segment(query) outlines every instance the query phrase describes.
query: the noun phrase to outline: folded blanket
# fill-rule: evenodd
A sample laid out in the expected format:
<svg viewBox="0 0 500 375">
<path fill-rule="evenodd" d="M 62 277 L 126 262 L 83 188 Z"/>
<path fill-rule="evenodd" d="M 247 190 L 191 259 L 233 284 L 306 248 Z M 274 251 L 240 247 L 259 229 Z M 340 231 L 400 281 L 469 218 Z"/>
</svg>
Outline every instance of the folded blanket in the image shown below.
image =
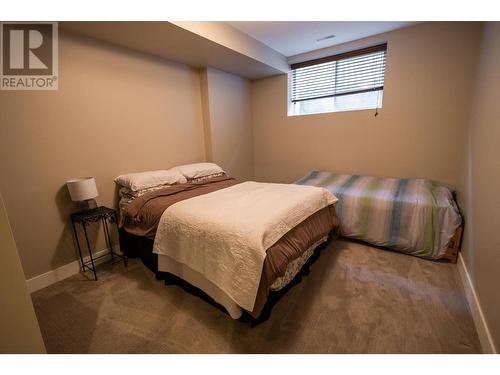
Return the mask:
<svg viewBox="0 0 500 375">
<path fill-rule="evenodd" d="M 240 183 L 232 178 L 225 176 L 211 178 L 210 181 L 202 181 L 202 182 L 178 184 L 151 191 L 132 200 L 125 206 L 122 212 L 120 226 L 124 228 L 128 233 L 138 236 L 144 236 L 154 240 L 160 219 L 165 210 L 170 206 L 180 201 L 208 193 Z"/>
<path fill-rule="evenodd" d="M 167 208 L 160 219 L 154 244 L 154 252 L 168 256 L 202 274 L 227 294 L 240 306 L 248 311 L 252 311 L 260 281 L 266 250 L 270 247 L 289 231 L 316 212 L 336 202 L 336 197 L 324 188 L 286 184 L 277 184 L 250 182 L 244 182 L 224 189 L 178 202 Z"/>
</svg>

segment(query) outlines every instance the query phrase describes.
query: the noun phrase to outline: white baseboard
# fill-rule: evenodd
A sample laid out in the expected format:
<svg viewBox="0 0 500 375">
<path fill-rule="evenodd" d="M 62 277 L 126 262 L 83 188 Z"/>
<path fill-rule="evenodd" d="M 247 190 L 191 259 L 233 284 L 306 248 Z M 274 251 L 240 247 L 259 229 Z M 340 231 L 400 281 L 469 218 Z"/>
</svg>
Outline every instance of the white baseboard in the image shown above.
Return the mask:
<svg viewBox="0 0 500 375">
<path fill-rule="evenodd" d="M 496 349 L 483 313 L 471 279 L 461 253 L 459 253 L 457 265 L 464 286 L 466 298 L 468 302 L 479 338 L 483 352 L 489 354 L 497 354 Z"/>
<path fill-rule="evenodd" d="M 29 293 L 32 293 L 76 274 L 80 271 L 80 260 L 76 260 L 72 262 L 45 273 L 26 280 Z M 110 259 L 109 249 L 105 249 L 92 254 L 94 258 L 101 256 L 103 257 L 95 261 L 95 264 L 99 264 Z M 113 247 L 113 251 L 116 253 L 120 253 L 120 249 L 118 245 Z M 84 257 L 84 262 L 90 261 L 90 257 Z M 108 254 L 104 256 L 107 252 Z"/>
</svg>

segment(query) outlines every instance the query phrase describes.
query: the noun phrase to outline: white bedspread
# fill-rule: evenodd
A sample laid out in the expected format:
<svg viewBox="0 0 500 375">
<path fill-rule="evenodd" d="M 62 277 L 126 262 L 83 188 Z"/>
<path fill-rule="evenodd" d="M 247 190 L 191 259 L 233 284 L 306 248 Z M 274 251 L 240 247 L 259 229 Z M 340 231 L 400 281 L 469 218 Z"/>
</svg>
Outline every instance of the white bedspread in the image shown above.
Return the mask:
<svg viewBox="0 0 500 375">
<path fill-rule="evenodd" d="M 218 191 L 181 201 L 169 207 L 162 215 L 154 242 L 154 252 L 168 256 L 202 274 L 226 293 L 240 306 L 249 311 L 253 310 L 267 249 L 291 229 L 314 213 L 327 206 L 336 202 L 337 198 L 327 190 L 323 188 L 290 184 L 280 184 L 245 182 Z"/>
</svg>

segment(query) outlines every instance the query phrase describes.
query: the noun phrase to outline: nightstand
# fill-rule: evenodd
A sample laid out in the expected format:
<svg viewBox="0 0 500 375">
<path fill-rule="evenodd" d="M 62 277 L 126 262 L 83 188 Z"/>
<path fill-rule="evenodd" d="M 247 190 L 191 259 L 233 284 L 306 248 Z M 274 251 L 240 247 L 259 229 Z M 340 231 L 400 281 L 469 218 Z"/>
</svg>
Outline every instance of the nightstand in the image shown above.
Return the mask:
<svg viewBox="0 0 500 375">
<path fill-rule="evenodd" d="M 112 246 L 109 232 L 108 221 L 111 222 L 117 223 L 117 216 L 116 211 L 107 207 L 101 206 L 96 208 L 71 214 L 71 218 L 73 230 L 77 245 L 80 258 L 81 270 L 86 273 L 86 268 L 93 270 L 95 280 L 97 280 L 97 274 L 95 265 L 95 261 L 103 257 L 110 255 L 113 260 L 116 256 L 123 259 L 125 266 L 127 266 L 127 257 L 123 255 L 114 252 Z M 87 226 L 93 222 L 101 222 L 104 230 L 105 240 L 110 252 L 96 257 L 93 256 L 88 237 Z M 89 261 L 85 262 L 83 258 L 80 244 L 76 228 L 76 224 L 80 224 L 82 227 L 85 235 L 85 239 L 90 259 Z"/>
</svg>

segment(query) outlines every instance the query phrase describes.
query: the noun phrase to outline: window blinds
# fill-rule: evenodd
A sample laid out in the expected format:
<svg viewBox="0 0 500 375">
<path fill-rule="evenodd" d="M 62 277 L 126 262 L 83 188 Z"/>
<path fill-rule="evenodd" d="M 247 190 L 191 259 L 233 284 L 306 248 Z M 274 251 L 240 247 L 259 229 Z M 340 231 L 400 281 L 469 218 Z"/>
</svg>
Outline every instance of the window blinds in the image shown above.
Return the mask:
<svg viewBox="0 0 500 375">
<path fill-rule="evenodd" d="M 292 65 L 291 82 L 291 101 L 295 102 L 374 91 L 383 90 L 385 73 L 387 44 L 379 45 L 358 50 Z"/>
</svg>

